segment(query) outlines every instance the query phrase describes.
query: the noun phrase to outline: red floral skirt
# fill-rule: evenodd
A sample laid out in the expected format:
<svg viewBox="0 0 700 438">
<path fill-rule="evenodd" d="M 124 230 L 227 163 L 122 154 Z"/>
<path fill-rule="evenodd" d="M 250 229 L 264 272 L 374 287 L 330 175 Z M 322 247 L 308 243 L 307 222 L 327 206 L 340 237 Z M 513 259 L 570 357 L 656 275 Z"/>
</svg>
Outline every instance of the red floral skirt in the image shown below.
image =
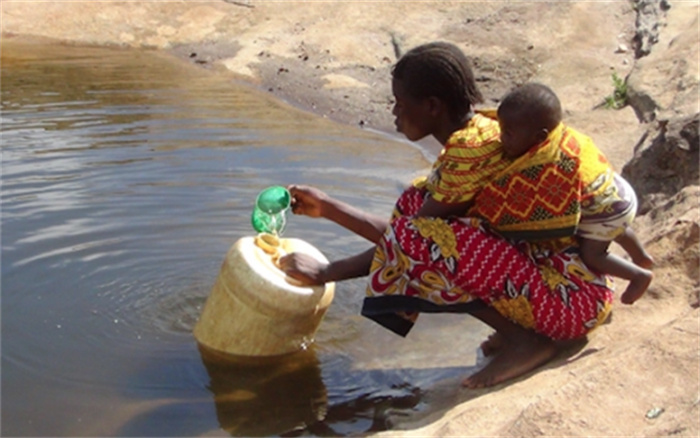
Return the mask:
<svg viewBox="0 0 700 438">
<path fill-rule="evenodd" d="M 404 192 L 397 202 L 392 221 L 377 246 L 370 273 L 366 296 L 361 313 L 404 337 L 409 332 L 420 312 L 466 312 L 486 304 L 516 323 L 553 339 L 574 339 L 585 335 L 604 321 L 610 312 L 613 296 L 607 279 L 588 270 L 581 260 L 576 246 L 555 252 L 538 250 L 526 242 L 511 242 L 488 231 L 477 218 L 441 218 L 414 217 L 428 194 L 423 190 L 412 186 Z"/>
</svg>

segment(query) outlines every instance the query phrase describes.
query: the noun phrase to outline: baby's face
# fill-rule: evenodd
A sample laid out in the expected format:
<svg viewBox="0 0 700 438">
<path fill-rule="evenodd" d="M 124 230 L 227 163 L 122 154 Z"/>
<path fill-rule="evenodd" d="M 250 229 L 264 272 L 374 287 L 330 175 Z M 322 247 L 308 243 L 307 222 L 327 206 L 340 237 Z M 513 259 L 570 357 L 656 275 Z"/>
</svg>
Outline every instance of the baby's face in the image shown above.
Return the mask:
<svg viewBox="0 0 700 438">
<path fill-rule="evenodd" d="M 524 154 L 531 148 L 541 142 L 539 131 L 533 128 L 531 124 L 521 118 L 510 117 L 508 114 L 501 114 L 500 111 L 498 115 L 501 132 L 501 141 L 504 155 L 508 158 L 513 159 L 520 157 Z"/>
</svg>

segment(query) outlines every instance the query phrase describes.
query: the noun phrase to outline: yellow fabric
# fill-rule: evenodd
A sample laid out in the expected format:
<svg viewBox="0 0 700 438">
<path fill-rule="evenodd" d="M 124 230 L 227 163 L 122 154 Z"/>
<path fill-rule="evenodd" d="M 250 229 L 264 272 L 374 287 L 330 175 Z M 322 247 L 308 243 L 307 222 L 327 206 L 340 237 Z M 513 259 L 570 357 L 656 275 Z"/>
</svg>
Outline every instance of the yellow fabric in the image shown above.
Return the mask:
<svg viewBox="0 0 700 438">
<path fill-rule="evenodd" d="M 581 204 L 583 200 L 607 189 L 612 182 L 612 178 L 604 177 L 612 174 L 609 163 L 590 138 L 561 123 L 549 135 L 545 141 L 514 161 L 485 186 L 477 196 L 475 204 L 469 213 L 486 219 L 491 227 L 506 237 L 527 240 L 554 239 L 570 239 L 574 234 L 581 216 Z M 560 246 L 567 246 L 568 242 L 559 242 Z"/>
<path fill-rule="evenodd" d="M 482 187 L 493 177 L 508 166 L 509 162 L 503 158 L 500 140 L 500 128 L 493 111 L 483 111 L 475 114 L 463 129 L 456 131 L 451 135 L 433 166 L 430 174 L 423 183 L 436 201 L 447 203 L 460 203 L 472 200 Z"/>
</svg>

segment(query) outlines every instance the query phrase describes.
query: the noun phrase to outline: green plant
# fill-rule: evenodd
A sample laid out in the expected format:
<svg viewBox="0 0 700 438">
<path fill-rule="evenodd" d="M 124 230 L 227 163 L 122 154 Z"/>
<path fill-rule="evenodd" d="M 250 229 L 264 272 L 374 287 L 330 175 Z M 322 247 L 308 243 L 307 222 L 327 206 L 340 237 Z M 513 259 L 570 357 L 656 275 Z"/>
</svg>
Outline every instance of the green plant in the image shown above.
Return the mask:
<svg viewBox="0 0 700 438">
<path fill-rule="evenodd" d="M 605 102 L 604 107 L 612 109 L 619 109 L 623 107 L 627 104 L 627 86 L 626 81 L 620 78 L 615 71 L 612 75 L 612 80 L 614 88 L 613 94 L 605 97 Z"/>
</svg>

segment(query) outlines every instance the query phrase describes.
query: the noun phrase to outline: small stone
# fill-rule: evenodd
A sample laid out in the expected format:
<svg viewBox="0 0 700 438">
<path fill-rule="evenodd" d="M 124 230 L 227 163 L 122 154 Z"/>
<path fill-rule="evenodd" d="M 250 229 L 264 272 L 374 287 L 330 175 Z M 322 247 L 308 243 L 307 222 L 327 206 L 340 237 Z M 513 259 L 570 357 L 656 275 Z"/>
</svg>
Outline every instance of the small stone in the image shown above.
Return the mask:
<svg viewBox="0 0 700 438">
<path fill-rule="evenodd" d="M 665 410 L 664 408 L 660 407 L 655 407 L 651 409 L 646 413 L 646 418 L 649 419 L 654 419 L 659 417 Z"/>
</svg>

